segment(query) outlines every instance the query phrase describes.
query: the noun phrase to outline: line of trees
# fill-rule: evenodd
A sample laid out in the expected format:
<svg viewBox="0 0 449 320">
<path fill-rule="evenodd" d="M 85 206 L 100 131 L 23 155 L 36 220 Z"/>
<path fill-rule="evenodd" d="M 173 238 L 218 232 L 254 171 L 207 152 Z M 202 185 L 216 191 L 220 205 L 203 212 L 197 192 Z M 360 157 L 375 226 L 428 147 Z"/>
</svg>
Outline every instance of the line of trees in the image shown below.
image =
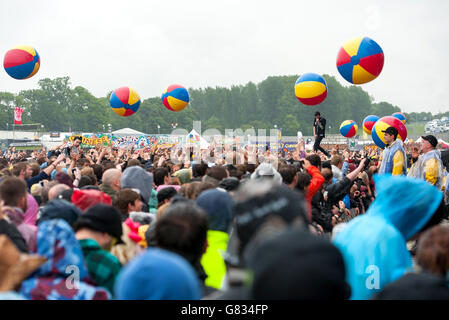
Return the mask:
<svg viewBox="0 0 449 320">
<path fill-rule="evenodd" d="M 47 78 L 39 80 L 39 89 L 25 90 L 17 94 L 6 92 L 0 92 L 0 129 L 7 130 L 7 123 L 13 123 L 13 111 L 15 106 L 24 107 L 23 123 L 42 123 L 47 131 L 66 131 L 71 127 L 72 131 L 95 132 L 107 131 L 110 123 L 113 130 L 128 127 L 147 133 L 157 133 L 159 124 L 161 133 L 169 133 L 172 129 L 172 124 L 177 124 L 177 128 L 191 129 L 193 120 L 201 120 L 202 130 L 215 128 L 224 133 L 224 129 L 272 129 L 275 125 L 282 130 L 283 135 L 296 135 L 296 131 L 302 131 L 304 135 L 311 135 L 314 111 L 319 110 L 327 120 L 327 132 L 337 133 L 341 122 L 350 119 L 356 121 L 360 127 L 364 117 L 370 114 L 381 116 L 390 115 L 395 112 L 400 112 L 399 108 L 387 102 L 374 103 L 373 98 L 359 86 L 343 87 L 333 76 L 323 75 L 329 88 L 326 100 L 318 106 L 305 106 L 297 100 L 294 94 L 294 84 L 299 75 L 269 77 L 258 84 L 250 82 L 245 85 L 237 85 L 230 88 L 220 87 L 211 87 L 196 89 L 189 88 L 190 104 L 182 112 L 173 112 L 166 109 L 162 104 L 160 96 L 143 100 L 137 113 L 129 117 L 120 117 L 113 112 L 109 105 L 110 92 L 104 97 L 95 97 L 86 88 L 79 86 L 72 88 L 69 77 L 51 79 Z M 405 114 L 409 120 L 421 121 L 424 117 L 428 120 L 433 117 L 430 113 Z"/>
</svg>

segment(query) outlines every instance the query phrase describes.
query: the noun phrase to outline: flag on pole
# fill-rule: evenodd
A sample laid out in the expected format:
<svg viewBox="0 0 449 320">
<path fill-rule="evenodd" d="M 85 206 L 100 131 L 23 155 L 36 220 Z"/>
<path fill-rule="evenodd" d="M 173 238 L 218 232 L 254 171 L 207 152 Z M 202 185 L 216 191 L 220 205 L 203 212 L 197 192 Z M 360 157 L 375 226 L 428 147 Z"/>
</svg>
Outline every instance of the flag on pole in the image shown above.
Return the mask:
<svg viewBox="0 0 449 320">
<path fill-rule="evenodd" d="M 14 124 L 18 124 L 21 125 L 22 123 L 22 117 L 23 109 L 19 107 L 15 107 L 14 112 Z"/>
</svg>

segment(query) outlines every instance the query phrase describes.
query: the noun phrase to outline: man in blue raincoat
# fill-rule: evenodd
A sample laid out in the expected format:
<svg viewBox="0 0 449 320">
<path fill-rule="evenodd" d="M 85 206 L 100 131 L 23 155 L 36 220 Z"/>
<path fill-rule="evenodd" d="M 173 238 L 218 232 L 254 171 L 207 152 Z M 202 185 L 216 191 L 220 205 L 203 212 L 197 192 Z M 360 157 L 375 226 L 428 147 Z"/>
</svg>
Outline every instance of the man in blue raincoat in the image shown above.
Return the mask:
<svg viewBox="0 0 449 320">
<path fill-rule="evenodd" d="M 371 205 L 366 214 L 359 216 L 348 223 L 334 239 L 334 243 L 343 255 L 346 267 L 346 280 L 351 286 L 351 299 L 360 300 L 368 299 L 376 292 L 380 291 L 383 287 L 399 278 L 412 268 L 412 260 L 411 255 L 407 249 L 406 242 L 422 231 L 440 222 L 448 214 L 445 210 L 442 193 L 435 187 L 422 180 L 408 178 L 403 176 L 393 176 L 387 174 L 375 176 L 377 198 Z"/>
</svg>

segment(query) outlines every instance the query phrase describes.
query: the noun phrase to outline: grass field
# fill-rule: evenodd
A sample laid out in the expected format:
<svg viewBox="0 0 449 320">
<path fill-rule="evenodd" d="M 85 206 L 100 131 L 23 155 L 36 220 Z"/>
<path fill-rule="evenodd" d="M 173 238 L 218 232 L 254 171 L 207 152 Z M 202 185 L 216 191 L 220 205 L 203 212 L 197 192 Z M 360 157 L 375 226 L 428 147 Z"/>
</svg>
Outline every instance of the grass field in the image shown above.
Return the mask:
<svg viewBox="0 0 449 320">
<path fill-rule="evenodd" d="M 421 135 L 425 133 L 425 130 L 424 130 L 426 122 L 415 122 L 413 123 L 407 123 L 406 126 L 408 135 Z"/>
</svg>

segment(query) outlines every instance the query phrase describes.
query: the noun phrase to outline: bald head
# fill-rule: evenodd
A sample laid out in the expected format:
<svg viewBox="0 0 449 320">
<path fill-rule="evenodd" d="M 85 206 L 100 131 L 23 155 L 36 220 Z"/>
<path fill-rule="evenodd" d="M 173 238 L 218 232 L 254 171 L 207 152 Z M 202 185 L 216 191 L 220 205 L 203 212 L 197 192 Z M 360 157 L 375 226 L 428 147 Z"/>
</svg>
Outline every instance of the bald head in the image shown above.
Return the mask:
<svg viewBox="0 0 449 320">
<path fill-rule="evenodd" d="M 121 178 L 122 174 L 121 171 L 115 168 L 112 168 L 107 170 L 103 173 L 102 180 L 102 184 L 110 187 L 114 190 L 117 191 L 121 189 Z"/>
<path fill-rule="evenodd" d="M 50 201 L 57 198 L 59 194 L 63 192 L 65 190 L 71 189 L 70 187 L 65 184 L 57 184 L 49 189 L 48 196 L 48 200 Z"/>
</svg>

